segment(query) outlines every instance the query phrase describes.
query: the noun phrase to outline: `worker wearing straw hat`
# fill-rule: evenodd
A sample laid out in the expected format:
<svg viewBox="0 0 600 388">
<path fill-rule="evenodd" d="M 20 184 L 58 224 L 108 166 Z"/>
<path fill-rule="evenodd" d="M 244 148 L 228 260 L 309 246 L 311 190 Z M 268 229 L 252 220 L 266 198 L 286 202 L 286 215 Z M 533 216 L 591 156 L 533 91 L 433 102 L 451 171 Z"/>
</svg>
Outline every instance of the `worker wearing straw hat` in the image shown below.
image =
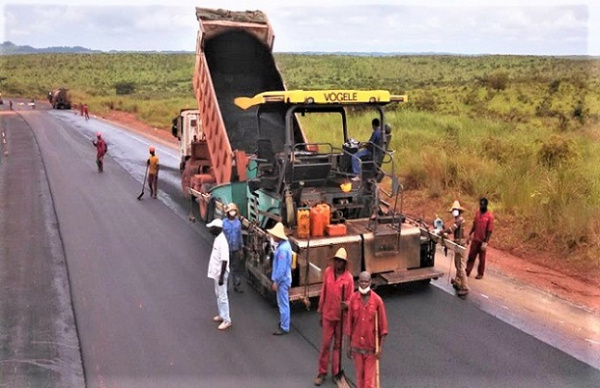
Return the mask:
<svg viewBox="0 0 600 388">
<path fill-rule="evenodd" d="M 456 244 L 463 246 L 465 245 L 464 232 L 464 219 L 462 215 L 464 209 L 456 199 L 449 210 L 449 211 L 455 217 L 451 226 L 441 232 L 445 235 L 452 234 L 453 240 Z M 455 251 L 454 254 L 454 262 L 456 270 L 456 277 L 451 281 L 454 287 L 457 291 L 457 296 L 464 296 L 468 294 L 469 290 L 465 268 L 465 259 L 463 254 Z"/>
<path fill-rule="evenodd" d="M 278 222 L 273 228 L 266 230 L 272 238 L 272 245 L 277 246 L 273 257 L 271 278 L 272 282 L 272 290 L 276 292 L 277 302 L 279 308 L 280 318 L 279 328 L 272 334 L 278 336 L 289 334 L 290 328 L 290 317 L 289 294 L 289 289 L 291 285 L 291 277 L 292 251 L 282 223 Z"/>
<path fill-rule="evenodd" d="M 320 386 L 324 381 L 327 375 L 330 355 L 332 352 L 332 375 L 334 378 L 340 374 L 340 360 L 343 331 L 342 324 L 342 312 L 346 310 L 348 306 L 347 302 L 352 294 L 354 286 L 353 276 L 348 269 L 347 252 L 345 248 L 339 248 L 332 260 L 332 264 L 325 269 L 318 307 L 319 319 L 320 326 L 322 327 L 322 340 L 319 357 L 318 368 L 318 374 L 314 381 L 315 385 Z M 332 342 L 333 340 L 333 352 L 330 351 Z"/>
</svg>

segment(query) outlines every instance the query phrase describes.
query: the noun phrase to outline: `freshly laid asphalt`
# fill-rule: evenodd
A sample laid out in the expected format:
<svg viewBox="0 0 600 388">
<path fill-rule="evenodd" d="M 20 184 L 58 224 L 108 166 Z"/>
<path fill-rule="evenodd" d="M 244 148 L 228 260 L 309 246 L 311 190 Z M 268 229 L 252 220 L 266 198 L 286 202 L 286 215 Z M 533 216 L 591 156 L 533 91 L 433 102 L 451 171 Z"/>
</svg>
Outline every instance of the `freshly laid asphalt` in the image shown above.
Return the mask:
<svg viewBox="0 0 600 388">
<path fill-rule="evenodd" d="M 0 123 L 7 133 L 10 155 L 0 158 L 0 387 L 310 387 L 315 376 L 320 335 L 317 313 L 295 305 L 292 314 L 293 329 L 290 335 L 276 338 L 270 334 L 277 326 L 278 310 L 252 290 L 230 296 L 233 327 L 220 333 L 210 318 L 217 312 L 213 286 L 205 274 L 212 241 L 203 226 L 187 222 L 188 203 L 177 194 L 178 157 L 173 150 L 158 147 L 162 165 L 159 199 L 135 200 L 140 191 L 148 141 L 94 119 L 87 122 L 70 112 L 49 112 L 39 109 L 0 116 Z M 390 330 L 381 364 L 382 387 L 600 387 L 600 371 L 491 316 L 473 304 L 431 287 L 403 287 L 381 290 L 388 313 Z M 101 128 L 110 145 L 104 174 L 96 172 L 90 137 Z M 347 375 L 354 381 L 354 370 L 349 360 L 343 359 Z"/>
</svg>

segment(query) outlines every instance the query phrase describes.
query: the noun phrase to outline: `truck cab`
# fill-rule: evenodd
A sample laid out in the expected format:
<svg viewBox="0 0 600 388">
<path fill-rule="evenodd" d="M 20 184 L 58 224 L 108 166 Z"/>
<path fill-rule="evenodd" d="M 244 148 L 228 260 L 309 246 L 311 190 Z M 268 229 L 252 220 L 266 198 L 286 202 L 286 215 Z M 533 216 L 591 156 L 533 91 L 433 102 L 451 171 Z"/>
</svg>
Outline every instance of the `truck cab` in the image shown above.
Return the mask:
<svg viewBox="0 0 600 388">
<path fill-rule="evenodd" d="M 178 115 L 172 121 L 172 135 L 179 140 L 180 171 L 184 170 L 186 161 L 190 159 L 192 155 L 192 146 L 194 142 L 199 142 L 203 137 L 201 125 L 199 118 L 199 111 L 196 109 L 182 109 Z"/>
</svg>

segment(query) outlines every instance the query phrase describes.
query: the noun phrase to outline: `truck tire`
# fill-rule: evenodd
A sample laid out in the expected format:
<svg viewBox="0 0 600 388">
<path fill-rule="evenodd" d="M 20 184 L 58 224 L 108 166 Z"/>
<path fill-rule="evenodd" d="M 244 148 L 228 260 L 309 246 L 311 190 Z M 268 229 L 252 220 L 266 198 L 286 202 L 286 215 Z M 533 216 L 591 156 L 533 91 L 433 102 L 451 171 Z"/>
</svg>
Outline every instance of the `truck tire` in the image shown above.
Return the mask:
<svg viewBox="0 0 600 388">
<path fill-rule="evenodd" d="M 208 216 L 208 202 L 201 197 L 200 197 L 198 201 L 199 205 L 199 211 L 200 217 L 202 221 L 207 222 Z M 202 184 L 199 191 L 202 193 L 208 193 L 209 185 L 205 184 Z"/>
<path fill-rule="evenodd" d="M 216 211 L 216 203 L 217 199 L 213 197 L 211 197 L 207 205 L 207 222 L 208 222 L 212 221 L 215 217 Z"/>
<path fill-rule="evenodd" d="M 199 211 L 201 220 L 205 222 L 209 222 L 213 220 L 215 216 L 216 206 L 216 202 L 218 199 L 211 196 L 207 202 L 203 198 L 199 198 Z M 209 191 L 212 186 L 213 185 L 209 183 L 205 183 L 201 185 L 199 192 L 204 193 L 209 193 Z"/>
</svg>

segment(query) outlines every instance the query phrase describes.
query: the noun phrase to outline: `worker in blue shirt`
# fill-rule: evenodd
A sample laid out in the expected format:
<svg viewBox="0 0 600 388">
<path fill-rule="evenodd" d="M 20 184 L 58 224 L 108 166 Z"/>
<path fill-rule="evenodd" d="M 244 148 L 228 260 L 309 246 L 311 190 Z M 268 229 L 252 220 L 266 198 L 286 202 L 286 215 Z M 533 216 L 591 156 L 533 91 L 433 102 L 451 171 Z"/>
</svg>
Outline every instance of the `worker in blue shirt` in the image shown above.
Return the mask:
<svg viewBox="0 0 600 388">
<path fill-rule="evenodd" d="M 242 234 L 242 227 L 240 219 L 238 217 L 238 206 L 234 203 L 229 203 L 226 208 L 226 213 L 227 217 L 223 220 L 223 232 L 226 236 L 229 247 L 231 272 L 234 286 L 234 291 L 238 293 L 243 293 L 243 289 L 241 287 L 241 283 L 243 275 L 244 267 L 242 249 L 243 245 Z"/>
<path fill-rule="evenodd" d="M 363 148 L 354 154 L 352 159 L 352 163 L 353 173 L 357 176 L 352 180 L 359 180 L 360 168 L 360 159 L 365 158 L 373 159 L 374 153 L 379 151 L 373 146 L 381 147 L 383 143 L 383 136 L 381 128 L 380 121 L 377 117 L 372 120 L 372 127 L 373 131 L 367 143 L 363 144 L 364 148 Z"/>
<path fill-rule="evenodd" d="M 272 288 L 276 293 L 280 316 L 280 322 L 279 329 L 272 334 L 279 336 L 288 334 L 290 329 L 290 317 L 289 294 L 289 289 L 291 285 L 291 279 L 292 251 L 282 223 L 278 222 L 273 228 L 267 230 L 273 240 L 272 243 L 277 247 L 273 258 L 271 279 L 272 281 Z"/>
</svg>

